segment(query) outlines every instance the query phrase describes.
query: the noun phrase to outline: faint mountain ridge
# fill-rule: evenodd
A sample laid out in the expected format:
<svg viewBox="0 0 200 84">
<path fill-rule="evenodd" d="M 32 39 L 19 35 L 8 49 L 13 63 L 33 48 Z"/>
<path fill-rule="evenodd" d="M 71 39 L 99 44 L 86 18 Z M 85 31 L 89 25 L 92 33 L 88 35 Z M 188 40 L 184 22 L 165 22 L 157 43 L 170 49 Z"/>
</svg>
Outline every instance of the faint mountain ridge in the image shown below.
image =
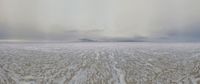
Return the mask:
<svg viewBox="0 0 200 84">
<path fill-rule="evenodd" d="M 80 42 L 98 42 L 100 41 L 96 40 L 85 38 L 79 39 Z"/>
</svg>

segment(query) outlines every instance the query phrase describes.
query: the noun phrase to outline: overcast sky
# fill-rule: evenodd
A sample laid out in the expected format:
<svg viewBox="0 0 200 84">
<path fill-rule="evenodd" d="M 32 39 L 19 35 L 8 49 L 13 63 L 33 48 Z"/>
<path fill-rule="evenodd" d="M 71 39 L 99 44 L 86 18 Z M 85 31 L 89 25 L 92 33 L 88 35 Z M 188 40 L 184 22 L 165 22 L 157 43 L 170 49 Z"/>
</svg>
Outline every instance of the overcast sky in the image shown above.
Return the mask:
<svg viewBox="0 0 200 84">
<path fill-rule="evenodd" d="M 0 39 L 5 40 L 13 40 L 11 39 L 20 40 L 58 40 L 73 41 L 83 39 L 89 39 L 101 41 L 161 41 L 200 41 L 200 0 L 0 0 Z"/>
</svg>

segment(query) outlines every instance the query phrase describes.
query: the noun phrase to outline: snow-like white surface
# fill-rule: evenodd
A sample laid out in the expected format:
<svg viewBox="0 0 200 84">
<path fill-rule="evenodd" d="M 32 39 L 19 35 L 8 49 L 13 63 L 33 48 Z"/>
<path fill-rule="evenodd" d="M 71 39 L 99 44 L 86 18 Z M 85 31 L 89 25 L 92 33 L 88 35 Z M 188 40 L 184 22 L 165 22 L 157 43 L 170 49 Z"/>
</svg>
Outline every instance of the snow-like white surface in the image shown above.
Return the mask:
<svg viewBox="0 0 200 84">
<path fill-rule="evenodd" d="M 0 84 L 200 84 L 200 44 L 190 43 L 125 43 L 23 43 L 2 43 L 0 46 Z"/>
</svg>

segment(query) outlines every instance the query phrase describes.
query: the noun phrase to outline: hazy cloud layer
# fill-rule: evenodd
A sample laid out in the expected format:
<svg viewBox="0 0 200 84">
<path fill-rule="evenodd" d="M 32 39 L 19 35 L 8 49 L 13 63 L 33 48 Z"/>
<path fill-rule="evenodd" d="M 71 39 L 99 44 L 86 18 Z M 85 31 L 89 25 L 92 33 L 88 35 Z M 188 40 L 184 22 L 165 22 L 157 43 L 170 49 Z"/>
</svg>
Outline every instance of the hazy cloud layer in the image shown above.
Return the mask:
<svg viewBox="0 0 200 84">
<path fill-rule="evenodd" d="M 200 0 L 0 0 L 0 39 L 11 39 L 34 40 L 53 40 L 80 41 L 78 40 L 85 41 L 193 41 L 200 41 Z"/>
</svg>

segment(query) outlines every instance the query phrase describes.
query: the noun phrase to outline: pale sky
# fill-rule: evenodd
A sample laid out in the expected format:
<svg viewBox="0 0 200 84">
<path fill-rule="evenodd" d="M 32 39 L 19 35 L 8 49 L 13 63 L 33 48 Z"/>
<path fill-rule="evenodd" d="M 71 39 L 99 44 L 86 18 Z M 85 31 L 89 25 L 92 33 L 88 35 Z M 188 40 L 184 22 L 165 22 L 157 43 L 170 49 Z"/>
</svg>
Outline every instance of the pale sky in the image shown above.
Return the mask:
<svg viewBox="0 0 200 84">
<path fill-rule="evenodd" d="M 110 41 L 122 41 L 120 40 L 133 41 L 141 40 L 148 41 L 200 41 L 200 0 L 0 0 L 0 39 L 8 39 L 31 40 L 64 40 L 68 41 L 84 39 L 88 39 Z"/>
</svg>

